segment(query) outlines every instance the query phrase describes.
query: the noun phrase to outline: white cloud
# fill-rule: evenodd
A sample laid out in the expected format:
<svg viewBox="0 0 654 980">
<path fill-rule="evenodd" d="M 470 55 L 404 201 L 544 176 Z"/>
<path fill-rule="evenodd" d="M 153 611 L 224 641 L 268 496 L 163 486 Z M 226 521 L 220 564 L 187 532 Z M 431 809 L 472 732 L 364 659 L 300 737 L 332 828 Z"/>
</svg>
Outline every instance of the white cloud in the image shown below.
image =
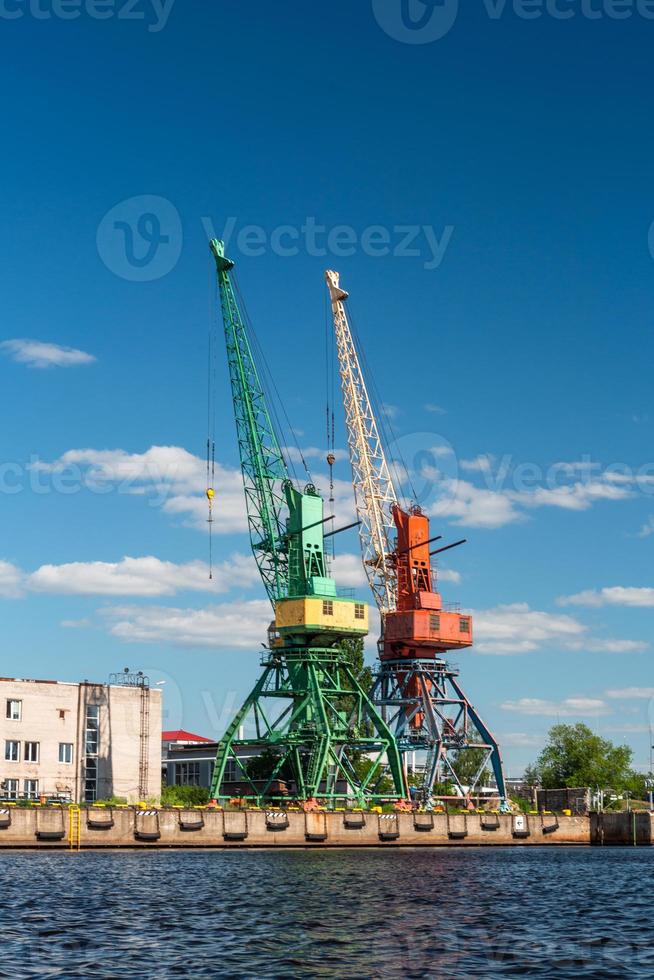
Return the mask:
<svg viewBox="0 0 654 980">
<path fill-rule="evenodd" d="M 92 492 L 103 493 L 114 490 L 118 493 L 146 496 L 151 506 L 160 506 L 167 513 L 182 517 L 184 525 L 207 531 L 208 507 L 205 495 L 206 485 L 206 462 L 179 446 L 153 446 L 143 453 L 129 453 L 124 450 L 71 449 L 52 462 L 39 461 L 32 466 L 43 473 L 70 473 L 79 476 L 80 482 Z M 219 534 L 235 533 L 247 530 L 247 518 L 240 470 L 216 463 L 214 482 L 213 531 Z"/>
<path fill-rule="evenodd" d="M 113 489 L 119 493 L 146 496 L 151 506 L 159 506 L 167 514 L 182 517 L 183 525 L 207 531 L 208 507 L 205 495 L 206 483 L 206 462 L 178 446 L 152 446 L 146 452 L 130 454 L 123 450 L 71 449 L 52 462 L 40 461 L 32 465 L 42 473 L 77 473 L 82 484 L 93 492 L 105 493 Z M 215 463 L 213 517 L 213 532 L 219 534 L 247 532 L 248 524 L 240 469 Z M 354 520 L 353 490 L 350 481 L 335 479 L 334 484 L 335 512 L 339 527 Z M 314 479 L 328 506 L 329 476 L 314 473 Z"/>
<path fill-rule="evenodd" d="M 647 733 L 651 730 L 649 724 L 640 724 L 628 723 L 614 726 L 602 726 L 599 730 L 603 734 L 642 734 Z M 644 773 L 648 771 L 643 768 Z"/>
<path fill-rule="evenodd" d="M 138 596 L 154 596 L 172 595 L 180 591 L 211 591 L 226 592 L 233 588 L 252 586 L 259 578 L 255 562 L 250 556 L 234 555 L 230 560 L 220 563 L 214 568 L 213 579 L 209 581 L 209 568 L 204 562 L 194 561 L 179 565 L 150 556 L 137 558 L 125 557 L 119 562 L 76 562 L 58 565 L 43 565 L 27 578 L 27 586 L 32 591 L 62 594 Z"/>
<path fill-rule="evenodd" d="M 447 414 L 447 411 L 439 405 L 432 403 L 426 403 L 423 407 L 425 411 L 433 414 L 442 415 Z"/>
<path fill-rule="evenodd" d="M 475 649 L 480 653 L 511 654 L 531 652 L 547 644 L 556 644 L 565 645 L 585 632 L 586 627 L 570 616 L 533 610 L 525 603 L 506 604 L 489 610 L 474 612 Z"/>
<path fill-rule="evenodd" d="M 654 515 L 650 515 L 647 522 L 641 528 L 637 535 L 638 537 L 643 538 L 649 537 L 650 535 L 654 534 Z"/>
<path fill-rule="evenodd" d="M 129 606 L 108 608 L 103 611 L 111 634 L 127 643 L 168 643 L 181 646 L 200 647 L 219 649 L 250 649 L 255 656 L 261 643 L 267 641 L 266 631 L 273 615 L 269 600 L 262 599 L 245 602 L 217 604 L 203 609 L 173 608 L 153 606 Z"/>
<path fill-rule="evenodd" d="M 649 608 L 654 607 L 654 588 L 648 587 L 630 587 L 616 586 L 614 587 L 606 587 L 599 590 L 588 590 L 569 596 L 562 596 L 557 599 L 557 603 L 561 606 L 567 606 L 574 605 L 592 607 L 600 607 L 608 605 L 630 607 L 642 607 Z"/>
<path fill-rule="evenodd" d="M 81 350 L 50 343 L 27 339 L 10 339 L 0 343 L 0 349 L 16 362 L 25 364 L 30 367 L 42 369 L 56 366 L 61 367 L 74 366 L 93 363 L 97 358 Z"/>
<path fill-rule="evenodd" d="M 584 511 L 590 508 L 594 502 L 602 500 L 619 501 L 631 498 L 635 495 L 631 489 L 600 480 L 589 482 L 581 482 L 552 488 L 546 487 L 540 487 L 533 490 L 510 493 L 511 498 L 528 508 L 551 506 L 574 511 Z"/>
<path fill-rule="evenodd" d="M 528 480 L 524 467 L 512 467 L 512 457 L 505 455 L 499 461 L 491 454 L 481 454 L 473 458 L 460 460 L 458 465 L 461 472 L 476 475 L 477 482 L 456 478 L 458 474 L 423 464 L 419 474 L 409 474 L 413 478 L 420 477 L 428 482 L 422 505 L 433 515 L 447 518 L 457 525 L 495 529 L 525 519 L 537 508 L 551 507 L 574 512 L 586 511 L 599 501 L 621 501 L 633 498 L 638 488 L 649 478 L 630 473 L 624 474 L 605 469 L 591 477 L 588 463 L 555 463 L 545 475 L 538 467 L 527 467 L 530 473 L 540 474 L 541 481 L 547 479 L 547 485 L 526 488 L 520 485 Z M 431 449 L 431 456 L 440 454 Z"/>
<path fill-rule="evenodd" d="M 80 619 L 66 619 L 61 621 L 60 625 L 62 628 L 79 629 L 90 627 L 92 625 L 90 620 L 86 618 Z"/>
<path fill-rule="evenodd" d="M 523 516 L 516 508 L 509 494 L 480 488 L 467 481 L 443 477 L 440 484 L 441 496 L 429 509 L 430 516 L 443 517 L 458 525 L 494 529 L 522 520 Z"/>
<path fill-rule="evenodd" d="M 614 639 L 609 637 L 600 639 L 587 638 L 578 642 L 570 642 L 566 644 L 567 649 L 589 652 L 596 652 L 600 653 L 605 652 L 614 654 L 642 652 L 650 647 L 647 642 L 623 639 Z"/>
<path fill-rule="evenodd" d="M 533 652 L 544 647 L 553 646 L 571 651 L 623 653 L 641 652 L 650 646 L 645 642 L 607 637 L 596 638 L 587 636 L 587 627 L 572 616 L 533 610 L 525 603 L 517 603 L 474 612 L 475 650 L 482 654 L 508 655 Z"/>
<path fill-rule="evenodd" d="M 438 568 L 437 573 L 437 582 L 446 582 L 460 585 L 462 578 L 461 574 L 457 571 L 450 569 Z"/>
<path fill-rule="evenodd" d="M 23 573 L 18 567 L 6 561 L 0 560 L 0 597 L 7 598 L 15 598 L 20 597 L 23 593 Z"/>
<path fill-rule="evenodd" d="M 44 472 L 61 472 L 74 468 L 86 472 L 88 485 L 102 487 L 116 482 L 128 489 L 165 487 L 190 488 L 205 487 L 206 477 L 206 462 L 178 446 L 153 446 L 143 453 L 129 453 L 122 449 L 100 450 L 90 448 L 72 449 L 50 463 L 42 461 L 33 464 L 34 468 Z"/>
<path fill-rule="evenodd" d="M 368 582 L 363 565 L 361 556 L 357 554 L 342 553 L 336 556 L 331 562 L 331 572 L 336 582 L 338 587 L 351 588 L 362 588 L 367 586 Z"/>
<path fill-rule="evenodd" d="M 382 403 L 381 408 L 382 412 L 388 419 L 393 420 L 397 418 L 401 413 L 401 409 L 397 406 L 393 404 L 389 403 Z"/>
<path fill-rule="evenodd" d="M 500 744 L 504 747 L 526 747 L 533 748 L 542 746 L 545 740 L 545 736 L 537 734 L 533 734 L 521 732 L 503 732 L 500 737 Z"/>
<path fill-rule="evenodd" d="M 459 465 L 462 470 L 476 472 L 490 473 L 494 462 L 496 458 L 491 454 L 482 454 L 472 459 L 466 460 L 464 459 L 460 460 Z"/>
<path fill-rule="evenodd" d="M 626 687 L 628 688 L 606 690 L 605 695 L 608 698 L 613 699 L 636 700 L 641 699 L 648 700 L 654 698 L 654 687 Z"/>
<path fill-rule="evenodd" d="M 567 698 L 558 702 L 536 698 L 523 698 L 504 702 L 501 706 L 502 710 L 525 715 L 573 717 L 577 716 L 588 717 L 595 717 L 611 713 L 611 710 L 603 699 L 581 697 Z"/>
<path fill-rule="evenodd" d="M 235 470 L 228 474 L 224 469 L 221 478 L 215 480 L 215 495 L 213 505 L 213 532 L 217 534 L 229 534 L 246 532 L 248 528 L 247 514 L 241 478 L 241 474 Z M 166 514 L 182 516 L 184 526 L 206 531 L 208 527 L 208 505 L 204 494 L 183 493 L 170 496 L 163 502 L 162 509 Z"/>
</svg>

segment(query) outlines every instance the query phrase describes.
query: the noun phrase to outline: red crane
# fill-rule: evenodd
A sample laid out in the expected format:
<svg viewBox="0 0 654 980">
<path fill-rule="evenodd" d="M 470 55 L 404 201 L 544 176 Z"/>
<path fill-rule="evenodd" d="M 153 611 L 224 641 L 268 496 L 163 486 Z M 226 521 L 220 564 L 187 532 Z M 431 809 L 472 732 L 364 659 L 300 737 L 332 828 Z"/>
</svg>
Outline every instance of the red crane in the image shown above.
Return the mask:
<svg viewBox="0 0 654 980">
<path fill-rule="evenodd" d="M 509 808 L 499 745 L 458 683 L 458 670 L 444 660 L 445 653 L 471 647 L 473 639 L 472 617 L 444 607 L 437 587 L 432 558 L 464 541 L 429 550 L 442 535 L 430 536 L 430 520 L 418 505 L 400 506 L 345 309 L 348 294 L 340 286 L 338 272 L 325 272 L 330 295 L 346 422 L 363 564 L 380 612 L 382 630 L 379 642 L 380 667 L 370 695 L 392 725 L 406 764 L 409 753 L 421 754 L 423 776 L 421 789 L 424 799 L 430 799 L 437 785 L 452 785 L 457 796 L 469 799 L 478 791 L 489 764 L 494 772 L 501 808 Z"/>
</svg>

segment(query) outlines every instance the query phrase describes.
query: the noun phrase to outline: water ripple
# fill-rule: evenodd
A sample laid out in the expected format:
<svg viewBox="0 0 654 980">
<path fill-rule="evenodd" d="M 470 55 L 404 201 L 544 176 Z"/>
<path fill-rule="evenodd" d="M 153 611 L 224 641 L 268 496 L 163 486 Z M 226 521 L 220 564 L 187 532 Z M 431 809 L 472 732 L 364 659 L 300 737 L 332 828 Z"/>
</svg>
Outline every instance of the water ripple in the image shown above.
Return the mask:
<svg viewBox="0 0 654 980">
<path fill-rule="evenodd" d="M 290 851 L 112 852 L 0 852 L 0 978 L 98 978 L 137 977 L 149 980 L 173 978 L 352 978 L 356 980 L 396 977 L 465 980 L 524 977 L 587 980 L 620 977 L 638 980 L 654 977 L 654 933 L 650 899 L 654 860 L 654 849 L 526 848 Z"/>
</svg>

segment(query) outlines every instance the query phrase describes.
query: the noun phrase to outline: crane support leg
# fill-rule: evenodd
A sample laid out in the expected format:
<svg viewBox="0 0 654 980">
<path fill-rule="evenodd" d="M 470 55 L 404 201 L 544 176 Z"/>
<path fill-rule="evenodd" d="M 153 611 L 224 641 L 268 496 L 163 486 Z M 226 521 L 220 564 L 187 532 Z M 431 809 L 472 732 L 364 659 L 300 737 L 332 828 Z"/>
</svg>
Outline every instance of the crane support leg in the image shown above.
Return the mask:
<svg viewBox="0 0 654 980">
<path fill-rule="evenodd" d="M 229 726 L 218 747 L 211 792 L 214 799 L 237 796 L 259 805 L 265 801 L 320 798 L 330 805 L 350 799 L 360 805 L 387 799 L 404 799 L 407 794 L 400 753 L 391 730 L 356 679 L 349 665 L 336 648 L 309 648 L 274 651 L 266 658 L 262 676 Z M 241 728 L 249 737 L 240 737 Z"/>
<path fill-rule="evenodd" d="M 399 661 L 384 661 L 370 692 L 371 699 L 379 707 L 394 733 L 401 752 L 405 757 L 414 752 L 424 753 L 424 768 L 420 791 L 424 801 L 429 799 L 438 783 L 451 783 L 460 797 L 469 797 L 478 792 L 487 766 L 491 765 L 496 780 L 501 810 L 510 810 L 498 743 L 466 696 L 457 680 L 457 672 L 442 660 L 426 659 L 407 659 Z M 476 750 L 475 771 L 462 778 L 456 771 L 469 750 Z"/>
<path fill-rule="evenodd" d="M 505 811 L 510 811 L 509 799 L 507 794 L 502 759 L 498 742 L 483 721 L 475 708 L 471 703 L 467 701 L 468 716 L 482 738 L 491 749 L 490 760 L 497 786 L 500 799 L 500 810 Z M 466 698 L 454 676 L 450 676 L 450 682 L 461 698 Z"/>
</svg>

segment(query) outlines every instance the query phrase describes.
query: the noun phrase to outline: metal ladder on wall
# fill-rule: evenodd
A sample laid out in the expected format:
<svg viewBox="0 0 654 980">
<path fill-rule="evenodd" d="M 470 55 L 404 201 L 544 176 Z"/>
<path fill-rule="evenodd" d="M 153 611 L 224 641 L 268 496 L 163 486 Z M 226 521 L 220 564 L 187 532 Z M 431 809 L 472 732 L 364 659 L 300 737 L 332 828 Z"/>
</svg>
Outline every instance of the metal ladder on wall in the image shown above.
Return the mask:
<svg viewBox="0 0 654 980">
<path fill-rule="evenodd" d="M 81 810 L 79 805 L 73 804 L 68 807 L 69 817 L 69 833 L 68 837 L 70 850 L 74 850 L 79 851 L 81 847 Z"/>
<path fill-rule="evenodd" d="M 140 719 L 139 771 L 139 796 L 140 800 L 145 800 L 147 796 L 149 776 L 149 742 L 150 720 L 150 688 L 144 685 L 141 688 Z"/>
</svg>

